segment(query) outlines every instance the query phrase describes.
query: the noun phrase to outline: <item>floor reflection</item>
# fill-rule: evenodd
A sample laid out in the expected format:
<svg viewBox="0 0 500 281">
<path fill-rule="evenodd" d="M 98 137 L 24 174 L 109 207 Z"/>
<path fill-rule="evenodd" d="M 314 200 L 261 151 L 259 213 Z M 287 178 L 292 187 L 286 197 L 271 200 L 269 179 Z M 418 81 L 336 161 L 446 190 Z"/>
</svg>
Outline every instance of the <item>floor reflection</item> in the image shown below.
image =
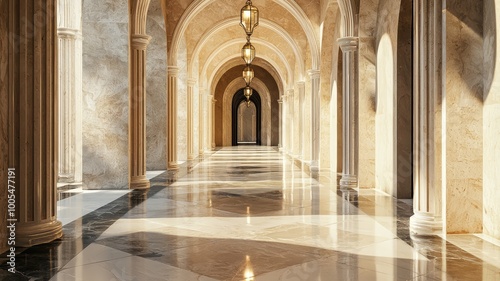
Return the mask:
<svg viewBox="0 0 500 281">
<path fill-rule="evenodd" d="M 149 191 L 109 191 L 93 192 L 79 191 L 72 195 L 60 196 L 59 218 L 64 218 L 64 237 L 52 243 L 20 250 L 17 257 L 17 275 L 8 274 L 5 256 L 0 257 L 0 280 L 7 280 L 260 280 L 265 281 L 290 280 L 500 280 L 500 244 L 489 242 L 479 236 L 413 237 L 409 235 L 409 218 L 412 214 L 411 202 L 397 200 L 374 190 L 338 190 L 333 175 L 319 175 L 318 181 L 288 158 L 271 148 L 246 146 L 220 149 L 213 154 L 181 165 L 179 170 L 161 173 L 151 180 L 152 186 Z"/>
</svg>

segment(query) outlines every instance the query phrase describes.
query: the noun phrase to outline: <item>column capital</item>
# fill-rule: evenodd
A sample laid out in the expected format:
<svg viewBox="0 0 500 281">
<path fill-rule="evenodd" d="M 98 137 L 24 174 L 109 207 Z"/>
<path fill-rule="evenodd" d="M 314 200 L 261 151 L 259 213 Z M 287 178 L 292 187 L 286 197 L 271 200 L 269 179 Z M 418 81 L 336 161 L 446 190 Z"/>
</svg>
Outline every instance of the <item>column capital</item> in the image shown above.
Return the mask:
<svg viewBox="0 0 500 281">
<path fill-rule="evenodd" d="M 169 66 L 167 67 L 168 73 L 171 76 L 177 76 L 177 75 L 179 71 L 179 67 L 175 66 L 171 65 L 173 66 Z"/>
<path fill-rule="evenodd" d="M 300 88 L 305 88 L 305 81 L 301 81 L 297 82 L 297 87 Z"/>
<path fill-rule="evenodd" d="M 315 69 L 311 69 L 307 71 L 308 74 L 311 79 L 319 79 L 320 77 L 320 70 Z"/>
<path fill-rule="evenodd" d="M 194 78 L 188 78 L 187 81 L 188 86 L 194 86 L 196 84 L 197 80 Z"/>
<path fill-rule="evenodd" d="M 343 38 L 339 38 L 337 41 L 343 52 L 355 51 L 358 49 L 359 45 L 359 37 L 341 37 Z"/>
<path fill-rule="evenodd" d="M 148 35 L 144 34 L 132 34 L 130 35 L 130 39 L 131 47 L 134 49 L 141 50 L 145 50 L 147 47 L 152 37 Z"/>
<path fill-rule="evenodd" d="M 277 100 L 277 101 L 280 105 L 284 102 L 283 97 L 279 97 L 281 98 Z"/>
<path fill-rule="evenodd" d="M 293 97 L 294 93 L 294 89 L 292 88 L 290 89 L 288 89 L 287 92 L 287 96 Z"/>
<path fill-rule="evenodd" d="M 59 38 L 64 39 L 76 39 L 77 35 L 78 35 L 79 31 L 78 29 L 67 28 L 63 27 L 59 27 L 57 30 L 57 34 Z"/>
</svg>

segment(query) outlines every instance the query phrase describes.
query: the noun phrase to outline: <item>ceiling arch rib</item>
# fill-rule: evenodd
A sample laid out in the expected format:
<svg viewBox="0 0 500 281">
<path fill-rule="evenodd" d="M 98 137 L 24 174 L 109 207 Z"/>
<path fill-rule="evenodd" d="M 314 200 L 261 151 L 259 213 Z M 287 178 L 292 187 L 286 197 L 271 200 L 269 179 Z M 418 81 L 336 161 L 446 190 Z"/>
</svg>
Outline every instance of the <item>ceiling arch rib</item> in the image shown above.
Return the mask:
<svg viewBox="0 0 500 281">
<path fill-rule="evenodd" d="M 273 53 L 277 55 L 280 60 L 285 66 L 288 76 L 282 76 L 282 80 L 286 77 L 288 83 L 289 82 L 293 81 L 294 68 L 291 67 L 285 56 L 281 51 L 281 50 L 272 44 L 266 41 L 257 38 L 253 38 L 252 42 L 258 51 L 258 45 L 269 48 Z M 206 73 L 208 67 L 216 56 L 227 49 L 233 46 L 237 47 L 237 50 L 239 50 L 239 47 L 243 45 L 244 41 L 240 38 L 241 39 L 234 39 L 230 41 L 226 42 L 215 52 L 214 52 L 208 57 L 201 73 Z M 264 58 L 264 56 L 257 53 L 258 57 Z M 239 51 L 234 55 L 240 56 Z M 265 57 L 270 59 L 269 55 Z M 274 65 L 278 66 L 278 64 L 272 64 Z"/>
<path fill-rule="evenodd" d="M 231 69 L 237 66 L 241 66 L 241 57 L 235 57 L 230 59 L 222 64 L 214 73 L 213 77 L 210 81 L 212 82 L 212 91 L 214 91 L 216 86 L 221 78 L 223 77 L 225 73 Z M 266 71 L 271 75 L 276 84 L 278 88 L 279 93 L 282 93 L 285 85 L 284 85 L 279 73 L 277 69 L 272 66 L 268 61 L 258 58 L 257 57 L 252 64 L 260 67 Z M 242 78 L 240 77 L 237 79 L 240 80 L 244 83 Z"/>
<path fill-rule="evenodd" d="M 225 58 L 225 59 L 221 61 L 214 67 L 214 71 L 209 74 L 204 82 L 208 89 L 214 90 L 214 82 L 219 69 L 221 69 L 224 65 L 232 60 L 237 59 L 241 59 L 239 55 L 232 55 L 234 56 L 229 56 Z M 277 71 L 278 77 L 274 77 L 277 83 L 285 85 L 289 85 L 288 84 L 284 78 L 283 80 L 284 75 L 282 70 L 278 68 L 275 68 L 276 73 Z M 272 65 L 276 65 L 276 63 L 272 61 L 272 59 L 264 57 L 260 57 L 267 62 Z M 267 69 L 267 66 L 263 66 L 259 65 L 271 73 L 271 71 Z"/>
<path fill-rule="evenodd" d="M 289 33 L 280 26 L 273 22 L 265 19 L 262 19 L 259 24 L 261 27 L 270 29 L 280 35 L 284 40 L 292 49 L 301 75 L 305 75 L 305 70 L 304 61 L 301 48 L 294 40 Z M 221 22 L 205 33 L 196 46 L 193 53 L 191 58 L 189 59 L 190 63 L 188 67 L 188 72 L 194 75 L 195 70 L 193 65 L 195 60 L 199 55 L 200 52 L 208 41 L 208 39 L 215 35 L 217 33 L 227 28 L 232 27 L 239 24 L 239 17 L 232 17 L 234 18 L 227 19 Z"/>
<path fill-rule="evenodd" d="M 293 17 L 297 20 L 306 36 L 311 52 L 312 67 L 316 70 L 319 66 L 319 57 L 320 53 L 319 48 L 319 44 L 316 33 L 314 31 L 312 24 L 305 13 L 295 1 L 291 0 L 284 0 L 282 1 L 277 1 L 277 3 L 289 11 Z M 218 0 L 195 0 L 190 4 L 182 15 L 175 28 L 172 39 L 172 43 L 169 58 L 169 63 L 172 65 L 178 65 L 176 60 L 178 51 L 180 46 L 181 38 L 185 33 L 192 20 L 205 8 L 209 5 L 216 2 Z"/>
<path fill-rule="evenodd" d="M 224 59 L 220 60 L 219 64 L 214 67 L 214 71 L 208 74 L 208 68 L 220 53 L 227 53 L 227 49 L 233 47 L 239 48 L 244 42 L 240 39 L 235 39 L 225 44 L 224 48 L 219 49 L 211 54 L 207 59 L 200 73 L 200 77 L 208 77 L 207 82 L 211 83 L 212 80 L 215 75 L 214 73 L 225 63 L 230 60 L 234 58 L 239 58 L 240 56 L 239 52 L 235 52 L 234 54 L 230 56 L 224 55 Z M 288 75 L 285 75 L 284 71 L 279 67 L 280 65 L 270 57 L 265 55 L 259 55 L 257 56 L 267 61 L 274 66 L 279 74 L 280 78 L 283 82 L 283 84 L 287 84 L 293 82 L 293 70 L 284 56 L 274 45 L 272 45 L 265 41 L 259 40 L 253 40 L 256 45 L 263 47 L 267 47 L 275 53 L 281 61 L 285 68 Z"/>
</svg>

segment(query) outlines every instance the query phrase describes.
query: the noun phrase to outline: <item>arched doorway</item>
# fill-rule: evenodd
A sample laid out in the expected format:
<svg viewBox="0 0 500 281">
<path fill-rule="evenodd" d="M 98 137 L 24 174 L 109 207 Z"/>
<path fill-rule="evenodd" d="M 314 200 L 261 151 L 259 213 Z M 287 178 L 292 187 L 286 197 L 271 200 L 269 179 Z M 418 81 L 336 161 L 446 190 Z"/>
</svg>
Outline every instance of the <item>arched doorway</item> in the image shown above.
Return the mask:
<svg viewBox="0 0 500 281">
<path fill-rule="evenodd" d="M 242 101 L 238 107 L 238 124 L 237 141 L 238 145 L 255 145 L 257 140 L 256 133 L 256 108 L 254 103 L 250 101 Z"/>
<path fill-rule="evenodd" d="M 243 89 L 239 89 L 234 95 L 232 101 L 232 145 L 235 146 L 239 145 L 238 136 L 239 129 L 238 127 L 242 125 L 239 119 L 239 114 L 240 105 L 246 106 L 246 97 L 244 96 Z M 252 144 L 261 145 L 261 101 L 260 96 L 257 91 L 254 90 L 252 95 L 250 98 L 250 102 L 255 108 L 255 142 L 252 142 Z M 244 142 L 239 143 L 244 145 Z"/>
</svg>

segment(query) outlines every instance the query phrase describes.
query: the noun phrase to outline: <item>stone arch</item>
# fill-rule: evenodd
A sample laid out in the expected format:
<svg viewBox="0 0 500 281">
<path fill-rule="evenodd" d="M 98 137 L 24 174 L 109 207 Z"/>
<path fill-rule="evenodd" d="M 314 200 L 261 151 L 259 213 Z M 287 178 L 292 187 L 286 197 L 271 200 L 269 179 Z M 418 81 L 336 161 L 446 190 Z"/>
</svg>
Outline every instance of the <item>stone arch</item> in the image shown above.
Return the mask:
<svg viewBox="0 0 500 281">
<path fill-rule="evenodd" d="M 299 71 L 302 76 L 305 72 L 304 59 L 302 55 L 302 51 L 300 47 L 293 39 L 289 33 L 280 26 L 276 24 L 271 21 L 265 19 L 261 19 L 258 26 L 262 27 L 267 28 L 275 32 L 281 36 L 288 44 L 291 48 L 293 52 L 297 62 Z M 191 57 L 188 72 L 193 73 L 190 75 L 195 76 L 195 70 L 193 65 L 196 57 L 198 57 L 200 51 L 206 43 L 206 42 L 211 36 L 224 29 L 238 24 L 239 20 L 238 16 L 233 18 L 230 18 L 223 21 L 204 34 L 195 48 Z M 230 45 L 230 42 L 227 42 L 218 49 L 223 49 L 226 45 Z"/>
<path fill-rule="evenodd" d="M 238 112 L 238 108 L 243 101 L 247 100 L 243 93 L 243 88 L 241 88 L 233 95 L 232 100 L 231 117 L 232 115 L 231 122 L 232 134 L 231 132 L 232 145 L 234 146 L 238 145 L 238 137 L 237 139 L 238 125 L 237 116 Z M 261 99 L 259 94 L 255 89 L 252 95 L 249 100 L 255 105 L 256 109 L 256 145 L 261 145 L 262 141 L 261 137 L 262 137 L 261 131 L 262 127 L 262 122 L 261 118 L 262 112 Z"/>
<path fill-rule="evenodd" d="M 316 37 L 316 33 L 314 32 L 314 28 L 312 24 L 305 13 L 295 1 L 289 0 L 275 2 L 289 11 L 298 22 L 302 28 L 305 35 L 306 35 L 311 51 L 312 68 L 316 70 L 319 66 L 319 56 L 320 54 L 319 41 Z M 217 0 L 206 0 L 204 1 L 194 1 L 190 4 L 181 17 L 174 31 L 169 57 L 170 63 L 172 65 L 176 65 L 176 59 L 179 46 L 180 38 L 185 32 L 190 23 L 198 13 L 210 4 Z"/>
</svg>

